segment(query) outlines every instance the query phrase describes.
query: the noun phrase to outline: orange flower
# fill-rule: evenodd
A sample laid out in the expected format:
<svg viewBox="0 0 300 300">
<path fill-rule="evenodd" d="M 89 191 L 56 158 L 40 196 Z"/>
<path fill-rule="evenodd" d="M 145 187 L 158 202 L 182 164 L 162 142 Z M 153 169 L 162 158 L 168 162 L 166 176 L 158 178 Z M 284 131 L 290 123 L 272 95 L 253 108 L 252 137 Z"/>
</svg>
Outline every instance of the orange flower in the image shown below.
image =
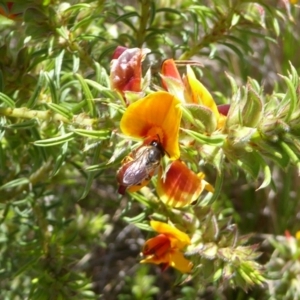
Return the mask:
<svg viewBox="0 0 300 300">
<path fill-rule="evenodd" d="M 131 104 L 126 110 L 121 120 L 120 125 L 121 131 L 126 135 L 133 137 L 140 138 L 157 137 L 164 150 L 172 160 L 179 158 L 180 154 L 178 139 L 180 122 L 181 120 L 181 114 L 180 101 L 174 96 L 169 93 L 160 91 L 151 94 Z"/>
<path fill-rule="evenodd" d="M 157 192 L 162 202 L 170 206 L 178 208 L 186 206 L 197 200 L 200 195 L 203 191 L 205 189 L 211 192 L 215 191 L 212 186 L 204 180 L 204 174 L 202 173 L 196 174 L 189 169 L 182 161 L 176 160 L 171 165 L 166 174 L 165 178 L 162 177 L 162 171 L 161 169 L 158 175 Z"/>
<path fill-rule="evenodd" d="M 160 234 L 155 237 L 147 240 L 143 248 L 142 253 L 145 257 L 140 263 L 151 263 L 155 264 L 162 265 L 164 270 L 165 269 L 170 266 L 175 268 L 184 273 L 190 273 L 193 265 L 189 260 L 187 260 L 184 256 L 181 250 L 192 242 L 187 234 L 168 224 L 152 220 L 150 223 L 151 227 Z"/>
<path fill-rule="evenodd" d="M 129 49 L 122 47 L 117 47 L 113 55 L 113 59 L 111 62 L 111 71 L 110 75 L 111 87 L 115 89 L 124 95 L 124 91 L 140 92 L 142 89 L 142 62 L 147 54 L 151 51 L 145 47 L 144 49 L 136 48 Z"/>
<path fill-rule="evenodd" d="M 175 63 L 173 59 L 168 59 L 163 63 L 162 68 L 162 81 L 163 85 L 169 92 L 173 94 L 177 97 L 184 103 L 189 103 L 201 105 L 206 107 L 210 109 L 213 113 L 218 123 L 217 128 L 223 128 L 226 120 L 226 118 L 224 115 L 220 114 L 217 106 L 213 98 L 209 92 L 196 77 L 190 65 L 187 65 L 187 73 L 185 77 L 181 80 L 180 76 Z"/>
</svg>

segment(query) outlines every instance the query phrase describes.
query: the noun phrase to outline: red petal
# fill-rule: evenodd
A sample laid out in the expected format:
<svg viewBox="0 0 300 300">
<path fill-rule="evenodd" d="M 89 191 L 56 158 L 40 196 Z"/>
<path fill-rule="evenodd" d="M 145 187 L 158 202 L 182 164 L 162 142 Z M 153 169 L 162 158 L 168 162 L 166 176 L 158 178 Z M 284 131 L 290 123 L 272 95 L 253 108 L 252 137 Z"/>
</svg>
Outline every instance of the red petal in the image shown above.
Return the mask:
<svg viewBox="0 0 300 300">
<path fill-rule="evenodd" d="M 190 204 L 197 199 L 205 187 L 204 181 L 200 178 L 186 166 L 182 161 L 176 160 L 171 165 L 166 175 L 166 179 L 162 178 L 162 172 L 160 171 L 158 175 L 157 192 L 160 198 L 164 203 L 173 207 L 182 207 Z"/>
<path fill-rule="evenodd" d="M 179 72 L 173 59 L 168 59 L 164 61 L 162 65 L 161 72 L 165 77 L 169 77 L 177 80 L 182 83 L 182 80 Z M 166 91 L 167 89 L 168 91 L 168 86 L 166 82 L 162 79 L 162 85 Z"/>
<path fill-rule="evenodd" d="M 230 110 L 230 105 L 228 104 L 222 104 L 224 105 L 219 105 L 217 106 L 219 113 L 225 116 L 229 115 L 228 114 L 229 108 Z"/>
<path fill-rule="evenodd" d="M 119 57 L 124 51 L 128 49 L 127 47 L 119 46 L 115 49 L 115 50 L 112 56 L 112 59 L 116 59 L 119 58 Z"/>
<path fill-rule="evenodd" d="M 143 255 L 147 256 L 150 255 L 155 255 L 156 258 L 159 258 L 165 255 L 170 249 L 171 244 L 169 239 L 166 235 L 162 234 L 160 234 L 155 237 L 148 240 L 146 242 L 143 249 Z"/>
</svg>

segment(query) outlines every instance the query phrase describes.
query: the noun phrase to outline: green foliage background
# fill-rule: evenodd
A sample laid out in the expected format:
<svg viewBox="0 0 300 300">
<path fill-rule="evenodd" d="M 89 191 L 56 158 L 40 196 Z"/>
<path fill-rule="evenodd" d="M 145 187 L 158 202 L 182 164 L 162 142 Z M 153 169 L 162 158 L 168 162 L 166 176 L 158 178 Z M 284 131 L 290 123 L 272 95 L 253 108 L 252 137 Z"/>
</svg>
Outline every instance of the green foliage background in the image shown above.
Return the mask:
<svg viewBox="0 0 300 300">
<path fill-rule="evenodd" d="M 266 97 L 271 94 L 281 99 L 293 92 L 298 106 L 299 98 L 298 74 L 300 70 L 299 41 L 299 8 L 285 0 L 275 1 L 194 1 L 190 0 L 134 1 L 53 1 L 15 1 L 12 10 L 17 15 L 14 21 L 1 16 L 0 23 L 0 276 L 0 299 L 252 299 L 300 299 L 299 241 L 283 236 L 287 229 L 294 235 L 299 229 L 300 193 L 298 182 L 299 163 L 297 150 L 282 164 L 266 159 L 272 181 L 266 188 L 257 190 L 266 175 L 259 172 L 256 181 L 248 169 L 234 164 L 234 158 L 224 164 L 225 173 L 219 198 L 212 205 L 217 214 L 231 216 L 241 234 L 254 233 L 251 242 L 260 244 L 261 255 L 259 262 L 264 264 L 268 280 L 264 287 L 255 286 L 247 293 L 241 288 L 232 289 L 226 282 L 207 283 L 198 279 L 182 285 L 176 285 L 176 273 L 170 269 L 163 273 L 153 266 L 139 265 L 139 253 L 147 234 L 132 224 L 145 211 L 146 195 L 138 193 L 122 197 L 118 195 L 115 175 L 122 159 L 130 150 L 131 143 L 119 133 L 119 124 L 124 108 L 118 94 L 109 88 L 109 67 L 113 51 L 120 45 L 128 47 L 147 47 L 152 51 L 144 64 L 151 65 L 152 78 L 158 82 L 158 73 L 162 61 L 167 58 L 198 61 L 204 66 L 198 74 L 204 84 L 212 93 L 218 104 L 229 103 L 235 91 L 230 88 L 246 86 L 249 77 L 254 78 L 257 89 Z M 209 182 L 215 182 L 216 170 L 207 164 L 205 171 Z M 0 7 L 7 11 L 7 3 L 0 1 Z M 113 154 L 116 160 L 108 164 Z M 231 86 L 226 74 L 231 75 Z M 152 211 L 146 204 L 146 212 Z"/>
</svg>

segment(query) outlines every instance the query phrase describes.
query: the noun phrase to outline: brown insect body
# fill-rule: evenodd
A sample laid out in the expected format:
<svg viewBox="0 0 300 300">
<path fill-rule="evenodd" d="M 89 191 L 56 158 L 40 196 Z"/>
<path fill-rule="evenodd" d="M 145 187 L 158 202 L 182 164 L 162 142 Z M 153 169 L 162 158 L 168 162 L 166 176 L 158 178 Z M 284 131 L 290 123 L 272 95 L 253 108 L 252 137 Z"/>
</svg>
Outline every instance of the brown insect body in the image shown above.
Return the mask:
<svg viewBox="0 0 300 300">
<path fill-rule="evenodd" d="M 127 187 L 140 186 L 144 181 L 149 181 L 156 171 L 165 152 L 160 142 L 156 140 L 152 140 L 149 145 L 144 145 L 137 149 L 133 154 L 133 155 L 128 157 L 128 162 L 125 162 L 117 172 L 117 179 L 119 183 L 119 193 L 124 194 Z"/>
</svg>

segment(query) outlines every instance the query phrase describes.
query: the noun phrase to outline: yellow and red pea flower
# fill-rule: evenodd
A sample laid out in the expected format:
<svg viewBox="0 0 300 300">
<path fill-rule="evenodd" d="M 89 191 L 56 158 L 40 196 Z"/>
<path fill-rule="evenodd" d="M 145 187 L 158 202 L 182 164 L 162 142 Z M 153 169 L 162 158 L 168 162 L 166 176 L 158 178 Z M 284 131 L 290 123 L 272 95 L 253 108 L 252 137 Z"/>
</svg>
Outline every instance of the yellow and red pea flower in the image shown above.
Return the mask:
<svg viewBox="0 0 300 300">
<path fill-rule="evenodd" d="M 142 251 L 143 256 L 146 257 L 140 263 L 151 263 L 161 265 L 163 270 L 170 266 L 178 270 L 183 273 L 190 273 L 194 264 L 185 258 L 182 250 L 187 246 L 191 244 L 190 238 L 187 234 L 172 226 L 168 224 L 152 220 L 150 223 L 151 227 L 160 234 L 146 241 Z"/>
<path fill-rule="evenodd" d="M 186 206 L 191 204 L 198 199 L 198 198 L 205 188 L 208 192 L 214 192 L 214 188 L 210 184 L 204 180 L 205 175 L 201 172 L 198 174 L 196 174 L 187 167 L 183 162 L 179 160 L 174 160 L 171 164 L 164 178 L 163 179 L 162 168 L 159 172 L 156 190 L 159 197 L 161 201 L 167 205 L 177 208 Z"/>
<path fill-rule="evenodd" d="M 165 92 L 155 92 L 131 104 L 126 110 L 121 120 L 120 125 L 121 131 L 126 135 L 144 140 L 143 145 L 139 148 L 147 146 L 153 141 L 155 141 L 160 144 L 163 151 L 165 153 L 173 160 L 180 157 L 180 152 L 178 139 L 179 137 L 179 128 L 182 114 L 179 100 L 169 93 Z M 134 161 L 136 151 L 131 153 L 123 163 L 117 173 L 117 177 L 119 184 L 119 193 L 124 194 L 126 189 L 130 192 L 136 192 L 144 186 L 148 184 L 151 178 L 157 171 L 156 164 L 152 169 L 151 166 L 139 165 Z M 146 168 L 151 171 L 145 176 L 141 182 L 137 179 L 138 185 L 125 186 L 123 183 L 123 175 L 129 167 L 133 168 L 132 164 L 136 164 L 134 167 L 139 174 L 143 171 L 136 168 Z"/>
<path fill-rule="evenodd" d="M 166 153 L 167 153 L 171 160 L 179 159 L 180 155 L 179 142 L 179 130 L 182 112 L 180 107 L 181 103 L 176 97 L 167 92 L 160 91 L 152 93 L 145 97 L 131 104 L 126 110 L 121 120 L 120 125 L 121 131 L 128 136 L 145 139 L 151 137 L 157 137 Z"/>
<path fill-rule="evenodd" d="M 166 178 L 162 178 L 162 171 L 159 173 L 157 190 L 159 195 L 164 203 L 176 207 L 182 207 L 190 204 L 197 199 L 204 189 L 213 191 L 213 189 L 204 179 L 204 173 L 197 175 L 187 168 L 185 164 L 177 160 L 180 156 L 178 136 L 181 117 L 181 110 L 180 103 L 183 101 L 181 96 L 181 102 L 171 94 L 167 92 L 155 92 L 131 104 L 126 110 L 121 120 L 120 126 L 123 134 L 137 138 L 148 139 L 157 138 L 164 150 L 169 156 L 171 160 L 176 160 L 171 165 L 170 169 L 167 173 Z M 189 66 L 187 77 L 188 83 L 184 83 L 173 60 L 166 60 L 163 65 L 162 69 L 164 74 L 163 84 L 166 88 L 171 85 L 179 90 L 186 92 L 187 87 L 192 87 L 189 98 L 191 102 L 199 103 L 198 99 L 195 94 L 196 92 L 205 100 L 201 103 L 212 109 L 215 115 L 219 115 L 218 109 L 210 94 L 204 87 L 195 77 L 191 68 Z M 119 193 L 124 194 L 126 187 L 122 186 L 122 174 L 132 163 L 133 155 L 131 154 L 119 170 L 118 174 L 119 188 Z M 150 179 L 148 177 L 137 185 L 128 187 L 129 192 L 137 191 L 149 183 Z M 120 56 L 128 50 L 118 49 Z M 154 172 L 149 177 L 153 176 Z"/>
<path fill-rule="evenodd" d="M 127 48 L 118 46 L 113 54 L 113 58 L 111 62 L 111 68 L 110 77 L 111 87 L 119 92 L 124 96 L 126 91 L 137 92 L 142 92 L 142 62 L 150 51 L 149 49 L 145 48 L 142 49 L 138 48 Z"/>
<path fill-rule="evenodd" d="M 222 115 L 222 110 L 219 110 L 213 98 L 209 92 L 204 86 L 196 77 L 190 65 L 187 65 L 187 74 L 181 79 L 179 72 L 173 59 L 169 59 L 164 61 L 161 71 L 162 75 L 162 84 L 166 90 L 178 97 L 182 102 L 186 103 L 190 103 L 197 104 L 205 106 L 211 110 L 215 116 L 218 122 L 217 129 L 223 128 L 226 120 L 226 115 Z"/>
</svg>

